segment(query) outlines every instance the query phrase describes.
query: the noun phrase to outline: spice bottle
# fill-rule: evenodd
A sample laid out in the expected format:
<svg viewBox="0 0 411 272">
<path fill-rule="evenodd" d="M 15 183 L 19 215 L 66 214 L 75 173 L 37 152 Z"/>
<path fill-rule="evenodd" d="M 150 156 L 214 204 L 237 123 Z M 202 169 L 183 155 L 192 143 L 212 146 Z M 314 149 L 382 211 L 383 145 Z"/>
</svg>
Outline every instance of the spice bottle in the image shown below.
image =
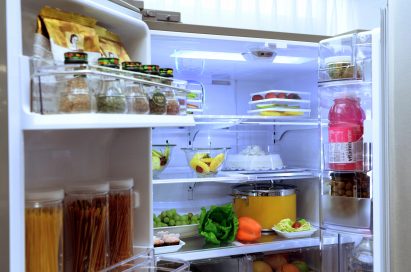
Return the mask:
<svg viewBox="0 0 411 272">
<path fill-rule="evenodd" d="M 74 75 L 74 77 L 68 79 L 65 88 L 60 92 L 59 99 L 59 113 L 80 113 L 91 112 L 91 95 L 86 76 L 84 75 Z M 64 54 L 65 60 L 65 64 L 87 64 L 87 54 L 82 52 L 67 52 Z"/>
<path fill-rule="evenodd" d="M 162 87 L 155 85 L 143 84 L 144 91 L 149 95 L 149 100 L 150 114 L 156 114 L 161 115 L 166 114 L 167 110 L 166 98 L 162 89 Z M 159 76 L 159 65 L 143 65 L 143 73 L 148 75 L 152 75 Z M 161 78 L 154 78 L 147 77 L 144 79 L 155 82 L 161 83 Z"/>
<path fill-rule="evenodd" d="M 173 69 L 169 68 L 161 68 L 160 71 L 160 76 L 164 78 L 162 78 L 162 83 L 170 86 L 170 88 L 165 88 L 164 92 L 165 94 L 167 106 L 167 114 L 170 115 L 178 115 L 180 111 L 180 105 L 178 100 L 173 89 L 171 87 L 173 81 L 172 82 L 173 73 Z"/>
<path fill-rule="evenodd" d="M 130 257 L 133 255 L 133 183 L 134 185 L 133 179 L 127 179 L 123 180 L 110 181 L 109 204 L 109 226 L 110 248 L 110 265 L 117 263 Z"/>
<path fill-rule="evenodd" d="M 108 265 L 109 235 L 108 217 L 109 215 L 109 205 L 108 196 L 109 186 L 107 182 L 100 184 L 85 184 L 72 186 L 66 189 L 66 194 L 64 206 L 64 224 L 65 228 L 64 237 L 64 252 L 65 256 L 64 263 L 64 271 L 69 272 L 85 271 L 89 272 L 94 271 L 99 271 Z"/>
<path fill-rule="evenodd" d="M 125 81 L 125 91 L 127 106 L 127 113 L 136 114 L 149 114 L 149 103 L 147 95 L 144 91 L 142 84 L 137 82 Z M 136 72 L 140 72 L 141 63 L 137 62 L 122 62 L 122 69 L 128 71 Z"/>
<path fill-rule="evenodd" d="M 112 77 L 106 76 L 102 76 L 100 87 L 98 91 L 96 99 L 97 107 L 97 112 L 104 113 L 126 113 L 126 101 L 125 96 L 121 88 L 120 80 Z M 99 58 L 98 62 L 100 66 L 117 69 L 119 68 L 119 60 L 116 58 Z"/>
<path fill-rule="evenodd" d="M 63 206 L 64 190 L 48 190 L 46 191 L 32 191 L 26 193 L 25 210 L 25 232 L 26 254 L 26 272 L 49 271 L 63 271 L 62 246 L 63 248 Z"/>
</svg>

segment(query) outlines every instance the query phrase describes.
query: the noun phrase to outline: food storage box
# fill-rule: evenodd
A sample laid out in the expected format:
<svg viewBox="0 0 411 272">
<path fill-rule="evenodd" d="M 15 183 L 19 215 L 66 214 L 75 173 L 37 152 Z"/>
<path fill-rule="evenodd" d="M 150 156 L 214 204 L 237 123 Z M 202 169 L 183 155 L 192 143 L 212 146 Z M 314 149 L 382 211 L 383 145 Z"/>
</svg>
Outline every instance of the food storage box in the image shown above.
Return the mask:
<svg viewBox="0 0 411 272">
<path fill-rule="evenodd" d="M 365 32 L 358 34 L 352 34 L 339 36 L 321 41 L 319 47 L 319 82 L 323 82 L 345 80 L 360 80 L 369 81 L 371 73 L 371 32 Z"/>
<path fill-rule="evenodd" d="M 248 113 L 254 115 L 266 116 L 289 117 L 310 117 L 310 94 L 307 92 L 298 92 L 290 90 L 268 90 L 266 91 L 256 92 L 250 94 L 249 107 Z"/>
</svg>

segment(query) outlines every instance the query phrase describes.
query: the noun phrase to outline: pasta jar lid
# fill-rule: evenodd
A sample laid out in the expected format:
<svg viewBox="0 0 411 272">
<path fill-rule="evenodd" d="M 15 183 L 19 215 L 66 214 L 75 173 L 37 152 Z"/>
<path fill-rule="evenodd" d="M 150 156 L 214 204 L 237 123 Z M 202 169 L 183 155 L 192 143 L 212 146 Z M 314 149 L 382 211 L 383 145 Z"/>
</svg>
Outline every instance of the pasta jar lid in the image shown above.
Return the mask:
<svg viewBox="0 0 411 272">
<path fill-rule="evenodd" d="M 159 71 L 160 76 L 165 77 L 173 77 L 173 69 L 171 68 L 160 68 Z"/>
<path fill-rule="evenodd" d="M 62 189 L 46 189 L 44 190 L 37 190 L 27 191 L 25 195 L 25 200 L 28 201 L 54 201 L 63 200 L 64 196 L 64 190 Z"/>
<path fill-rule="evenodd" d="M 109 189 L 109 184 L 107 183 L 82 183 L 80 184 L 75 184 L 67 186 L 66 191 L 68 193 L 84 194 L 91 193 L 108 193 Z"/>
<path fill-rule="evenodd" d="M 118 58 L 109 58 L 103 57 L 98 59 L 98 65 L 110 68 L 114 68 L 119 69 L 119 63 L 120 63 Z"/>
<path fill-rule="evenodd" d="M 124 61 L 126 62 L 122 62 L 122 68 L 123 70 L 139 72 L 141 67 L 141 62 L 133 61 Z"/>
<path fill-rule="evenodd" d="M 88 57 L 87 53 L 81 52 L 65 52 L 64 55 L 64 59 L 65 59 L 64 63 L 67 64 L 87 64 L 88 62 Z"/>
<path fill-rule="evenodd" d="M 134 180 L 131 178 L 128 179 L 116 180 L 109 181 L 110 187 L 110 189 L 131 189 L 134 185 Z"/>
</svg>

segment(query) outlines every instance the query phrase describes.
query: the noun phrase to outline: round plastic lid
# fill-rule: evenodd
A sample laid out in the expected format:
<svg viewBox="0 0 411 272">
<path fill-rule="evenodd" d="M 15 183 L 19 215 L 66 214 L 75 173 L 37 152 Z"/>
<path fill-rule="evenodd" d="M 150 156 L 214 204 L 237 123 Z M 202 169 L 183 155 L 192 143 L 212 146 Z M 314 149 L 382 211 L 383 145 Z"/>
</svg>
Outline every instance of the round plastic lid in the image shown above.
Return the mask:
<svg viewBox="0 0 411 272">
<path fill-rule="evenodd" d="M 64 196 L 64 190 L 62 189 L 47 189 L 45 190 L 37 190 L 27 191 L 25 195 L 26 202 L 27 201 L 52 201 L 63 200 Z"/>
<path fill-rule="evenodd" d="M 107 183 L 85 183 L 81 184 L 76 184 L 67 186 L 66 191 L 66 192 L 71 193 L 107 193 L 109 190 L 109 184 Z"/>
<path fill-rule="evenodd" d="M 352 60 L 351 56 L 332 56 L 334 57 L 329 57 L 324 59 L 324 61 L 326 64 L 339 63 L 351 63 L 352 61 Z"/>
<path fill-rule="evenodd" d="M 110 187 L 112 189 L 129 189 L 133 187 L 134 185 L 134 180 L 131 178 L 128 179 L 116 180 L 109 181 Z"/>
</svg>

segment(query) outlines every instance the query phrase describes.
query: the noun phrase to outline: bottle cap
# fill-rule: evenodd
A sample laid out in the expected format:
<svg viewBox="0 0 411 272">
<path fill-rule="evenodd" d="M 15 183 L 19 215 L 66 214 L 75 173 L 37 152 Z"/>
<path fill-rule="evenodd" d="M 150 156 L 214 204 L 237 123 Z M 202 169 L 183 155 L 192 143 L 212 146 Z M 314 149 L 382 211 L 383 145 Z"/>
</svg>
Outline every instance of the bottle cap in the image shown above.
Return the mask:
<svg viewBox="0 0 411 272">
<path fill-rule="evenodd" d="M 131 189 L 134 185 L 134 180 L 131 178 L 127 179 L 119 180 L 115 180 L 109 181 L 110 187 L 110 189 Z"/>
<path fill-rule="evenodd" d="M 62 189 L 45 189 L 43 190 L 37 190 L 27 191 L 25 195 L 26 202 L 27 201 L 52 201 L 63 200 L 64 196 L 64 190 Z"/>
<path fill-rule="evenodd" d="M 163 77 L 173 77 L 173 69 L 171 68 L 160 68 L 159 71 L 159 75 Z"/>
<path fill-rule="evenodd" d="M 159 66 L 157 65 L 142 65 L 142 70 L 144 73 L 149 74 L 158 75 L 159 73 Z"/>
<path fill-rule="evenodd" d="M 88 62 L 88 57 L 87 53 L 81 52 L 67 52 L 65 53 L 64 54 L 64 59 L 65 59 L 64 63 L 67 64 L 87 64 Z"/>
<path fill-rule="evenodd" d="M 122 69 L 124 70 L 136 72 L 140 72 L 141 70 L 141 62 L 133 61 L 128 61 L 126 62 L 122 62 Z"/>
<path fill-rule="evenodd" d="M 103 57 L 98 59 L 98 65 L 110 68 L 114 68 L 119 69 L 119 59 L 117 58 L 107 58 Z"/>
</svg>

